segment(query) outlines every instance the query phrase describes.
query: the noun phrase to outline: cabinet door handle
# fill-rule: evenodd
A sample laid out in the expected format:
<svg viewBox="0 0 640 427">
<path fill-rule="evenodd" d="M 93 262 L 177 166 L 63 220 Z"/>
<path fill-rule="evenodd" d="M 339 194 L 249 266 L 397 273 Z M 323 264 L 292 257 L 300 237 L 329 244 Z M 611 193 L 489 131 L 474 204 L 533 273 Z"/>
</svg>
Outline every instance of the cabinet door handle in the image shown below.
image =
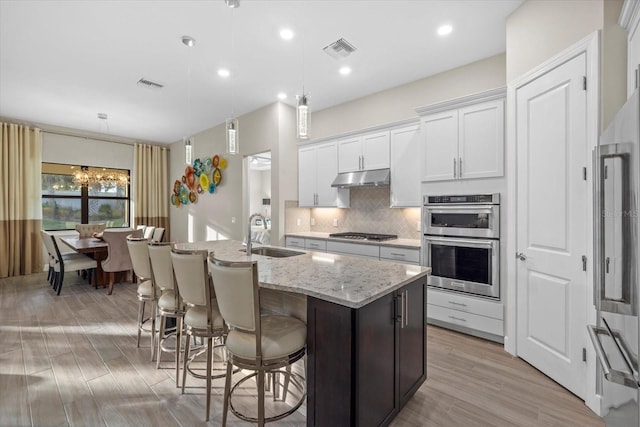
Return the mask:
<svg viewBox="0 0 640 427">
<path fill-rule="evenodd" d="M 408 295 L 408 288 L 405 292 L 405 299 L 404 297 L 406 307 L 404 313 L 404 318 L 405 326 L 409 327 L 408 322 L 409 314 Z"/>
<path fill-rule="evenodd" d="M 361 156 L 362 160 L 362 164 L 361 169 L 364 170 L 365 168 L 365 159 L 363 155 Z"/>
<path fill-rule="evenodd" d="M 460 318 L 453 316 L 449 316 L 447 317 L 453 320 L 465 322 L 467 322 L 467 320 L 465 319 Z"/>
<path fill-rule="evenodd" d="M 460 156 L 459 160 L 458 175 L 461 179 L 462 177 L 462 159 Z"/>
<path fill-rule="evenodd" d="M 456 169 L 457 163 L 455 156 L 453 159 L 453 177 L 456 178 L 457 176 L 457 167 Z"/>
<path fill-rule="evenodd" d="M 405 254 L 399 253 L 395 253 L 391 252 L 390 254 L 393 256 L 401 257 L 405 257 Z"/>
<path fill-rule="evenodd" d="M 453 301 L 448 301 L 449 303 L 450 304 L 458 306 L 467 307 L 467 304 L 455 302 Z"/>
</svg>

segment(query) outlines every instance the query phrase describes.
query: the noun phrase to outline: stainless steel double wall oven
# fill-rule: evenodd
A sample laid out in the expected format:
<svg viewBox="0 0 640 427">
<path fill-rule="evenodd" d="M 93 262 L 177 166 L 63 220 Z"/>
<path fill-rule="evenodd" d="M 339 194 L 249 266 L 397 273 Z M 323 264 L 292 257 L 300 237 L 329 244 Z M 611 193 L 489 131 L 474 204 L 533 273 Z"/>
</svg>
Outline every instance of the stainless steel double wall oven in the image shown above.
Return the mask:
<svg viewBox="0 0 640 427">
<path fill-rule="evenodd" d="M 423 221 L 423 264 L 432 268 L 432 272 L 428 282 L 429 286 L 496 299 L 500 299 L 500 272 L 499 265 L 500 243 L 500 211 L 499 194 L 433 196 L 424 196 Z"/>
</svg>

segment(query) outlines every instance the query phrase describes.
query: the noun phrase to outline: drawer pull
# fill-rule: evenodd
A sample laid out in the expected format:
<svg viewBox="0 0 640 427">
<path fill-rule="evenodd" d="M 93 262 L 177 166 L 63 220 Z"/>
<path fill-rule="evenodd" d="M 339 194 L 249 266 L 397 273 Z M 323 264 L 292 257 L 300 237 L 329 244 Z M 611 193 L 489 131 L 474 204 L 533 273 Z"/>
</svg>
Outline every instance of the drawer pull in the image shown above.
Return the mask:
<svg viewBox="0 0 640 427">
<path fill-rule="evenodd" d="M 467 320 L 465 319 L 459 318 L 452 316 L 448 316 L 450 319 L 458 321 L 467 322 Z"/>
<path fill-rule="evenodd" d="M 392 256 L 405 257 L 405 254 L 399 253 L 394 253 L 392 252 L 390 253 Z"/>
<path fill-rule="evenodd" d="M 467 307 L 467 304 L 455 302 L 453 301 L 448 301 L 449 303 L 450 304 L 458 306 Z"/>
</svg>

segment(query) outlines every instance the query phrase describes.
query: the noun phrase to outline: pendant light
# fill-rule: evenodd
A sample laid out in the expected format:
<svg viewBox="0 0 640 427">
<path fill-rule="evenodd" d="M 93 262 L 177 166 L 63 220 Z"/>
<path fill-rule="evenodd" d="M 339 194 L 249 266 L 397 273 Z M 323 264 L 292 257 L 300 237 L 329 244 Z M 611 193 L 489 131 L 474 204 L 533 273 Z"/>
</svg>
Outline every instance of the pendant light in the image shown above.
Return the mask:
<svg viewBox="0 0 640 427">
<path fill-rule="evenodd" d="M 183 137 L 183 141 L 185 149 L 185 163 L 191 166 L 193 158 L 193 143 L 195 139 L 192 135 L 188 137 Z M 191 74 L 189 61 L 187 61 L 187 120 L 191 120 L 190 107 L 190 74 Z M 194 46 L 196 41 L 193 37 L 185 35 L 181 39 L 182 43 L 187 47 L 190 48 Z"/>
<path fill-rule="evenodd" d="M 304 87 L 303 90 L 302 95 L 298 95 L 297 97 L 296 119 L 297 137 L 300 139 L 309 139 L 309 134 L 310 114 L 308 102 L 308 94 L 304 93 Z"/>
<path fill-rule="evenodd" d="M 231 90 L 231 118 L 226 119 L 225 125 L 226 153 L 230 155 L 235 155 L 239 153 L 239 137 L 238 120 L 235 116 L 234 111 L 234 85 L 233 80 L 234 76 L 231 76 L 231 80 L 230 84 Z M 234 22 L 233 24 L 234 13 L 232 9 L 231 16 L 231 52 L 234 53 Z M 235 10 L 236 6 L 228 6 Z"/>
</svg>

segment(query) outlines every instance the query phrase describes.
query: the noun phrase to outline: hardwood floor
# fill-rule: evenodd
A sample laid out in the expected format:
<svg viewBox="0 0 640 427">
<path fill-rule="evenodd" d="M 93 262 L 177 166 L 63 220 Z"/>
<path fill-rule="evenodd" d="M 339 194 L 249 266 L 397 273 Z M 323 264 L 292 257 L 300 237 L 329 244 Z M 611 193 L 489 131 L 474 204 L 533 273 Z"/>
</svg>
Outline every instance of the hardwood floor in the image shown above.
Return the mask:
<svg viewBox="0 0 640 427">
<path fill-rule="evenodd" d="M 188 377 L 188 389 L 183 396 L 174 386 L 172 354 L 165 354 L 160 371 L 149 360 L 149 337 L 143 335 L 141 348 L 136 348 L 136 285 L 130 283 L 116 284 L 113 296 L 108 296 L 105 289 L 95 290 L 73 274 L 67 275 L 60 297 L 56 297 L 46 281 L 46 274 L 0 279 L 0 426 L 179 426 L 220 425 L 224 380 L 216 380 L 213 387 L 211 421 L 204 423 L 205 404 L 204 381 Z M 393 426 L 604 426 L 602 422 L 577 398 L 521 360 L 513 358 L 497 344 L 435 327 L 428 327 L 428 379 L 394 421 Z M 304 405 L 297 413 L 279 422 L 268 424 L 274 426 L 305 426 Z M 240 390 L 239 406 L 247 410 L 254 407 L 255 398 L 252 388 Z M 251 425 L 230 415 L 229 426 Z"/>
</svg>

